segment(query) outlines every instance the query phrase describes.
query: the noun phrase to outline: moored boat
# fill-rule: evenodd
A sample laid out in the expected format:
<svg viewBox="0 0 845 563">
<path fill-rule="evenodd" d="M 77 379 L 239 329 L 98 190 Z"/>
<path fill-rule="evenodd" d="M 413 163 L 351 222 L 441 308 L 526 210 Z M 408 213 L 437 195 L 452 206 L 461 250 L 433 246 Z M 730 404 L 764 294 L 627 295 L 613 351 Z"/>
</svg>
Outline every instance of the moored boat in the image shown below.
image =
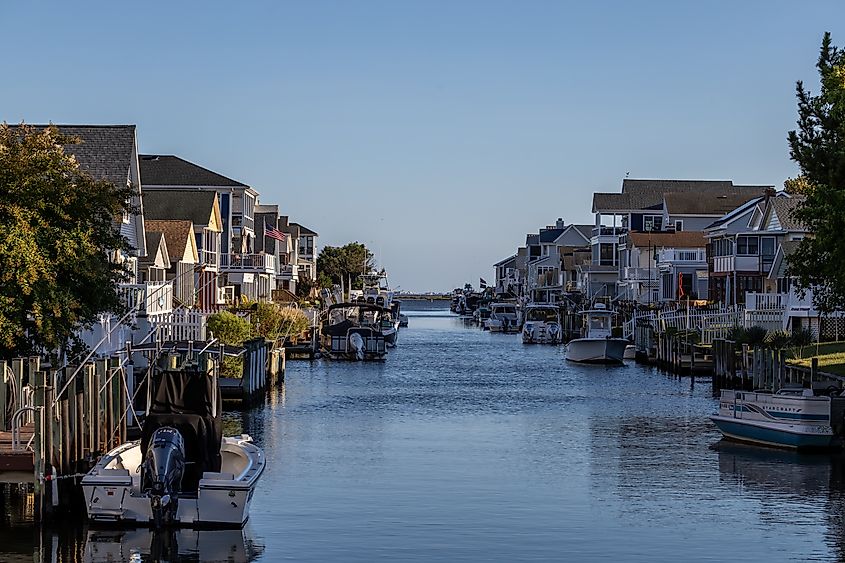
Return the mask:
<svg viewBox="0 0 845 563">
<path fill-rule="evenodd" d="M 357 361 L 384 360 L 387 353 L 387 344 L 383 330 L 382 319 L 389 316 L 390 311 L 380 306 L 363 302 L 348 302 L 331 305 L 328 309 L 321 331 L 321 342 L 325 355 L 332 359 L 341 359 Z M 395 331 L 391 319 L 390 328 Z"/>
<path fill-rule="evenodd" d="M 487 328 L 492 332 L 502 332 L 504 333 L 520 331 L 519 318 L 516 306 L 512 303 L 508 303 L 496 302 L 491 305 L 490 315 L 486 323 Z"/>
<path fill-rule="evenodd" d="M 721 390 L 719 413 L 710 417 L 719 430 L 726 439 L 775 447 L 795 449 L 827 449 L 837 445 L 831 422 L 832 401 L 844 400 L 827 396 L 816 396 L 811 389 L 783 389 L 775 393 L 756 391 L 751 392 L 728 390 Z"/>
<path fill-rule="evenodd" d="M 250 436 L 222 437 L 222 402 L 215 369 L 208 373 L 194 368 L 177 371 L 158 370 L 153 373 L 141 440 L 124 443 L 103 456 L 81 482 L 89 519 L 95 522 L 160 528 L 166 526 L 191 526 L 242 527 L 248 518 L 255 487 L 265 467 L 265 458 L 262 450 L 253 444 Z"/>
<path fill-rule="evenodd" d="M 594 308 L 583 311 L 582 337 L 570 340 L 567 344 L 565 356 L 567 360 L 584 363 L 623 364 L 625 350 L 629 343 L 626 339 L 613 337 L 611 323 L 613 312 L 609 310 L 602 304 L 596 304 Z"/>
<path fill-rule="evenodd" d="M 548 304 L 528 304 L 524 310 L 524 321 L 522 329 L 522 337 L 523 343 L 556 344 L 560 343 L 562 335 L 560 317 L 560 310 L 556 305 Z"/>
</svg>

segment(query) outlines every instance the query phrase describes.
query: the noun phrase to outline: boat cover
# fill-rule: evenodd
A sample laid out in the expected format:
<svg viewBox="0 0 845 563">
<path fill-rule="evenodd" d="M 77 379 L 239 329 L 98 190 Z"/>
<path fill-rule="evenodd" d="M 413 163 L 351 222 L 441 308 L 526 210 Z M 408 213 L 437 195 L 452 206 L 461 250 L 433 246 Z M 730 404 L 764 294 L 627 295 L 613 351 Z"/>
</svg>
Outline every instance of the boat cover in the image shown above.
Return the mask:
<svg viewBox="0 0 845 563">
<path fill-rule="evenodd" d="M 196 491 L 203 472 L 220 472 L 221 465 L 222 422 L 220 416 L 222 409 L 222 402 L 220 390 L 216 393 L 217 402 L 216 417 L 212 416 L 213 379 L 208 373 L 195 370 L 179 371 L 157 371 L 153 377 L 153 389 L 150 409 L 143 426 L 141 441 L 141 451 L 146 452 L 153 433 L 159 428 L 167 426 L 175 428 L 183 435 L 186 451 L 186 464 L 182 482 L 182 491 L 187 492 Z"/>
</svg>

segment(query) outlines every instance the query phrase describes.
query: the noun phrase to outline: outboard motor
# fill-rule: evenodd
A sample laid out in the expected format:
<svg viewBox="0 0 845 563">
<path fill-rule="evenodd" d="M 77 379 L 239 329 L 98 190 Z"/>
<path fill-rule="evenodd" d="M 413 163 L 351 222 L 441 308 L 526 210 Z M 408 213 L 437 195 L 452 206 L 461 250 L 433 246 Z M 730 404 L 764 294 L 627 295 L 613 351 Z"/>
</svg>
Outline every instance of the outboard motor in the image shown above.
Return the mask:
<svg viewBox="0 0 845 563">
<path fill-rule="evenodd" d="M 142 492 L 149 496 L 156 527 L 168 524 L 176 520 L 178 496 L 181 490 L 181 484 L 185 466 L 185 450 L 184 439 L 179 431 L 171 427 L 161 427 L 156 430 L 152 437 L 144 459 L 142 475 Z"/>
<path fill-rule="evenodd" d="M 357 360 L 361 361 L 364 360 L 365 354 L 365 344 L 364 339 L 361 334 L 356 332 L 349 335 L 349 343 L 350 347 L 355 354 Z"/>
</svg>

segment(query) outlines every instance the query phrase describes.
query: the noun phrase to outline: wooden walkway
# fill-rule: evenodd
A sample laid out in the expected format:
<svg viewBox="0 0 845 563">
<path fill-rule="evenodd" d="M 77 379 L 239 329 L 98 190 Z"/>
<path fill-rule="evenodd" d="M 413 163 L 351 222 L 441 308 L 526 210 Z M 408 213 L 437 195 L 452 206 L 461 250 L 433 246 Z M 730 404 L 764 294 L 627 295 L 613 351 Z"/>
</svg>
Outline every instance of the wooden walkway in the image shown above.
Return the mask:
<svg viewBox="0 0 845 563">
<path fill-rule="evenodd" d="M 10 483 L 33 482 L 34 460 L 32 451 L 22 450 L 16 451 L 12 449 L 12 432 L 0 431 L 0 483 Z M 34 424 L 29 424 L 21 428 L 20 435 L 21 444 L 24 448 L 34 434 Z"/>
</svg>

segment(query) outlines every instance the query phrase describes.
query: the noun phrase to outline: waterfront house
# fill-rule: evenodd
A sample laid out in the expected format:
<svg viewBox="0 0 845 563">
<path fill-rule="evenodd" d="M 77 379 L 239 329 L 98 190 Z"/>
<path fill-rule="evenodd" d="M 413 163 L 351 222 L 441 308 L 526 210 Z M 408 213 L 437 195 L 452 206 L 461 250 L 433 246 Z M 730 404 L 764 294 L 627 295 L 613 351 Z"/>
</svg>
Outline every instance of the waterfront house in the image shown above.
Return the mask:
<svg viewBox="0 0 845 563">
<path fill-rule="evenodd" d="M 219 273 L 220 277 L 219 287 L 230 286 L 235 294 L 254 300 L 269 300 L 275 287 L 276 261 L 272 255 L 255 251 L 255 207 L 258 202 L 258 192 L 245 184 L 173 155 L 141 155 L 140 162 L 144 193 L 194 190 L 215 193 L 218 198 L 221 222 Z"/>
<path fill-rule="evenodd" d="M 494 264 L 495 293 L 500 296 L 507 297 L 514 297 L 519 295 L 518 291 L 519 279 L 519 272 L 516 267 L 517 257 L 517 253 Z"/>
<path fill-rule="evenodd" d="M 648 269 L 642 262 L 642 238 L 638 236 L 637 257 L 632 254 L 636 244 L 629 235 L 635 233 L 656 233 L 697 232 L 740 203 L 762 195 L 768 187 L 753 185 L 736 185 L 731 181 L 623 179 L 621 193 L 594 193 L 592 211 L 596 218 L 591 237 L 592 261 L 593 266 L 614 266 L 617 271 L 617 286 L 614 292 L 619 298 L 643 302 L 666 301 L 678 298 L 686 282 L 691 293 L 701 294 L 700 284 L 706 270 L 704 244 L 700 247 L 655 246 L 647 253 L 653 262 L 654 272 L 663 271 L 665 279 L 647 276 Z M 589 279 L 590 275 L 601 276 L 606 285 L 606 269 L 582 270 L 585 285 L 596 285 Z M 690 237 L 679 237 L 682 244 L 690 244 Z M 676 244 L 670 238 L 666 238 L 665 244 Z M 684 275 L 690 277 L 685 283 Z"/>
<path fill-rule="evenodd" d="M 199 260 L 197 245 L 192 222 L 188 220 L 157 220 L 147 219 L 145 224 L 147 233 L 157 233 L 161 235 L 166 245 L 171 267 L 165 272 L 165 279 L 170 281 L 173 285 L 174 305 L 194 306 L 195 302 L 195 285 L 194 270 Z"/>
<path fill-rule="evenodd" d="M 195 271 L 194 283 L 196 298 L 196 306 L 203 311 L 215 311 L 225 302 L 224 297 L 227 293 L 220 279 L 222 222 L 217 194 L 215 191 L 180 190 L 171 189 L 162 191 L 145 191 L 143 197 L 147 219 L 158 221 L 183 221 L 192 224 L 198 258 Z M 228 299 L 234 299 L 234 288 L 229 288 Z"/>
<path fill-rule="evenodd" d="M 295 294 L 298 281 L 298 255 L 296 251 L 298 244 L 298 233 L 292 233 L 288 225 L 288 217 L 279 215 L 279 205 L 257 205 L 255 209 L 256 227 L 256 248 L 259 253 L 263 252 L 274 256 L 276 264 L 275 281 L 275 292 L 281 290 Z M 268 227 L 275 229 L 284 234 L 284 241 L 267 235 Z"/>
<path fill-rule="evenodd" d="M 298 228 L 299 234 L 297 238 L 298 242 L 297 257 L 298 273 L 299 277 L 306 277 L 313 280 L 317 279 L 317 243 L 318 233 L 311 229 L 299 223 L 290 223 L 291 226 Z"/>
<path fill-rule="evenodd" d="M 549 226 L 539 231 L 536 241 L 539 248 L 539 256 L 527 262 L 526 288 L 535 302 L 557 302 L 566 291 L 577 286 L 577 274 L 572 267 L 566 267 L 565 257 L 573 258 L 578 250 L 589 246 L 591 225 L 566 225 L 560 217 L 554 226 Z"/>
</svg>

